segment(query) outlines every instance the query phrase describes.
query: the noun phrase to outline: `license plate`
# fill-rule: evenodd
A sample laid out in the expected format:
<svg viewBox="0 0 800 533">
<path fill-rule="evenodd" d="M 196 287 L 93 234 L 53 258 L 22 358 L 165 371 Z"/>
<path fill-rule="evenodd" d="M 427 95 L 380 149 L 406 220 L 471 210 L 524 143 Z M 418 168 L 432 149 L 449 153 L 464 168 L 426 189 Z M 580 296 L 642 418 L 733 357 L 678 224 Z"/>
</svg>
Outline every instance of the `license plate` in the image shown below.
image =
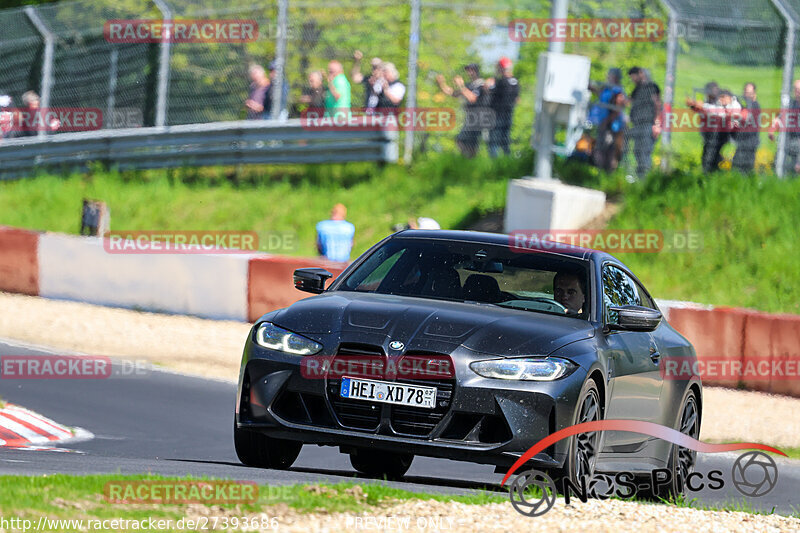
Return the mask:
<svg viewBox="0 0 800 533">
<path fill-rule="evenodd" d="M 384 382 L 372 380 L 343 377 L 341 382 L 340 397 L 400 405 L 418 407 L 431 409 L 435 408 L 437 388 Z"/>
</svg>

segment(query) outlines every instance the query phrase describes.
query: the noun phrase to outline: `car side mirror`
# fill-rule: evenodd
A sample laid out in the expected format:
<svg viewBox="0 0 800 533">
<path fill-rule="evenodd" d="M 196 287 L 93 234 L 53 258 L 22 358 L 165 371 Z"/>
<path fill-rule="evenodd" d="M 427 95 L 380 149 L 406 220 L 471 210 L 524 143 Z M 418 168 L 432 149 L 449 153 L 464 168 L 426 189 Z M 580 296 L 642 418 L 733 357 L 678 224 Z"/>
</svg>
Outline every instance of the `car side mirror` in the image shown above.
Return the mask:
<svg viewBox="0 0 800 533">
<path fill-rule="evenodd" d="M 324 292 L 326 280 L 334 275 L 323 268 L 304 268 L 295 270 L 293 276 L 293 280 L 295 288 L 302 291 L 318 294 Z"/>
<path fill-rule="evenodd" d="M 617 323 L 608 323 L 608 329 L 617 330 L 647 332 L 654 331 L 659 325 L 662 319 L 662 315 L 660 311 L 645 307 L 630 305 L 610 307 L 609 311 L 617 314 L 618 318 Z"/>
</svg>

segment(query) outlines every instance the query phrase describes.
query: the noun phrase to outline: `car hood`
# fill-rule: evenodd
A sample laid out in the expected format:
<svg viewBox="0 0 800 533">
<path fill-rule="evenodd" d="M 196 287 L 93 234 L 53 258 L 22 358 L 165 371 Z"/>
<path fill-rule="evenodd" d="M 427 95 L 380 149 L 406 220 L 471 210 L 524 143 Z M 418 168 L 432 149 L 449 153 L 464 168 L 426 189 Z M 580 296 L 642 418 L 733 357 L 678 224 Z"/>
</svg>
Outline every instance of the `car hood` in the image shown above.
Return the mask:
<svg viewBox="0 0 800 533">
<path fill-rule="evenodd" d="M 403 342 L 407 347 L 445 344 L 454 348 L 461 346 L 479 353 L 502 356 L 547 355 L 565 344 L 594 336 L 594 326 L 585 320 L 534 312 L 500 308 L 495 306 L 388 295 L 383 295 L 342 291 L 335 291 L 302 300 L 272 316 L 272 323 L 300 334 L 317 335 L 340 333 L 343 341 L 349 332 L 355 335 L 359 333 L 382 334 L 386 338 Z"/>
</svg>

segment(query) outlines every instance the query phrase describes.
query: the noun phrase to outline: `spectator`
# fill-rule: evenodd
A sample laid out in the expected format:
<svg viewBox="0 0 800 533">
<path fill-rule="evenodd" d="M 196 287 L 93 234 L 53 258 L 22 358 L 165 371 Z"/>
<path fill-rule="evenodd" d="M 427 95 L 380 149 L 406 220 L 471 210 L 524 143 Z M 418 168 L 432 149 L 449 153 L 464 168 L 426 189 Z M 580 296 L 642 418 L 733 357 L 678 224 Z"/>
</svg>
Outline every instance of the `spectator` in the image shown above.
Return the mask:
<svg viewBox="0 0 800 533">
<path fill-rule="evenodd" d="M 338 61 L 329 61 L 328 68 L 328 84 L 325 99 L 325 116 L 333 116 L 342 113 L 349 115 L 351 104 L 351 87 L 349 82 L 343 72 L 342 64 Z"/>
<path fill-rule="evenodd" d="M 14 111 L 13 125 L 9 137 L 16 137 L 37 136 L 39 125 L 43 117 L 36 117 L 41 112 L 40 107 L 40 96 L 34 91 L 26 91 L 22 96 L 24 107 L 20 110 Z M 46 127 L 48 131 L 55 131 L 59 129 L 62 123 L 57 119 L 53 118 Z"/>
<path fill-rule="evenodd" d="M 264 102 L 264 117 L 262 118 L 268 119 L 272 118 L 273 99 L 274 95 L 275 80 L 277 76 L 277 66 L 275 61 L 272 61 L 269 65 L 269 85 L 266 91 Z M 281 109 L 277 118 L 281 120 L 284 120 L 288 118 L 288 111 L 289 85 L 284 75 L 282 95 Z"/>
<path fill-rule="evenodd" d="M 759 125 L 760 105 L 757 101 L 756 86 L 753 82 L 749 82 L 744 85 L 744 99 L 746 108 L 748 112 L 746 127 L 743 131 L 735 133 L 736 149 L 732 163 L 732 167 L 743 173 L 748 174 L 753 172 L 755 161 L 756 152 L 760 142 L 759 135 L 760 130 Z"/>
<path fill-rule="evenodd" d="M 719 120 L 710 121 L 706 120 L 702 123 L 719 124 L 719 127 L 705 127 L 708 131 L 706 136 L 707 142 L 704 150 L 702 164 L 704 172 L 710 173 L 717 171 L 722 160 L 721 152 L 724 147 L 732 138 L 732 128 L 734 124 L 730 122 L 733 112 L 741 112 L 741 106 L 729 90 L 720 90 L 716 103 L 704 102 L 706 103 L 696 102 L 690 99 L 686 102 L 693 110 L 707 117 L 713 116 Z"/>
<path fill-rule="evenodd" d="M 454 76 L 455 90 L 447 85 L 444 78 L 441 74 L 437 75 L 436 80 L 441 90 L 444 94 L 462 99 L 465 112 L 465 124 L 455 140 L 462 154 L 466 157 L 471 158 L 475 156 L 479 147 L 482 117 L 486 101 L 483 93 L 484 80 L 480 77 L 479 66 L 473 63 L 463 67 L 470 78 L 470 82 L 466 84 L 461 76 Z"/>
<path fill-rule="evenodd" d="M 247 119 L 253 120 L 267 118 L 264 115 L 270 111 L 265 104 L 268 90 L 271 84 L 270 80 L 267 76 L 265 69 L 261 66 L 253 63 L 249 68 L 248 72 L 251 82 L 249 90 L 249 95 L 245 102 L 245 106 L 247 109 Z"/>
<path fill-rule="evenodd" d="M 791 99 L 787 110 L 782 112 L 782 114 L 791 113 L 791 120 L 786 120 L 787 126 L 783 127 L 783 123 L 781 118 L 775 118 L 768 134 L 769 139 L 775 141 L 775 132 L 780 126 L 782 130 L 782 134 L 786 135 L 784 169 L 784 175 L 795 175 L 800 173 L 800 128 L 796 127 L 800 113 L 800 79 L 794 81 L 793 87 L 794 97 Z M 793 128 L 791 124 L 795 125 Z"/>
<path fill-rule="evenodd" d="M 9 95 L 0 95 L 0 139 L 7 137 L 12 131 L 14 115 L 13 110 L 9 110 L 13 100 Z"/>
<path fill-rule="evenodd" d="M 332 209 L 330 219 L 319 222 L 316 226 L 317 238 L 317 247 L 319 254 L 329 260 L 343 262 L 349 261 L 350 255 L 353 245 L 353 240 L 355 229 L 352 223 L 346 221 L 347 210 L 343 204 L 337 203 Z"/>
<path fill-rule="evenodd" d="M 704 88 L 705 100 L 706 104 L 715 105 L 719 97 L 720 89 L 716 81 L 709 81 Z M 712 136 L 710 132 L 703 129 L 701 132 L 701 136 L 703 140 L 703 144 L 701 160 L 706 161 L 709 156 L 707 156 Z"/>
<path fill-rule="evenodd" d="M 631 94 L 630 124 L 631 123 L 630 137 L 634 144 L 634 154 L 637 164 L 636 174 L 640 177 L 644 176 L 650 169 L 652 164 L 652 153 L 655 141 L 661 132 L 661 104 L 659 87 L 649 79 L 645 71 L 639 67 L 633 67 L 628 72 L 629 76 L 635 87 Z"/>
<path fill-rule="evenodd" d="M 495 158 L 501 149 L 506 155 L 510 155 L 510 132 L 512 124 L 514 108 L 519 98 L 519 83 L 512 73 L 512 61 L 506 57 L 501 57 L 496 67 L 497 79 L 489 78 L 484 88 L 489 91 L 489 106 L 494 114 L 494 122 L 489 134 L 488 148 L 490 157 Z"/>
<path fill-rule="evenodd" d="M 609 107 L 615 95 L 624 92 L 622 85 L 621 87 L 622 71 L 618 68 L 610 68 L 607 74 L 606 83 L 601 86 L 595 85 L 591 83 L 589 88 L 594 94 L 598 95 L 598 101 L 601 105 L 596 104 L 591 107 L 588 115 L 587 120 L 591 125 L 597 127 L 607 117 L 610 111 Z"/>
<path fill-rule="evenodd" d="M 382 74 L 382 63 L 381 59 L 377 57 L 373 57 L 371 61 L 371 75 L 365 78 L 361 71 L 361 62 L 363 55 L 361 51 L 357 50 L 353 53 L 354 59 L 354 64 L 351 73 L 353 83 L 364 85 L 364 109 L 368 112 L 374 109 L 378 106 L 379 100 L 383 85 Z"/>
<path fill-rule="evenodd" d="M 317 109 L 321 109 L 324 107 L 325 95 L 325 90 L 323 86 L 323 82 L 324 76 L 322 72 L 318 70 L 314 70 L 309 73 L 308 80 L 308 87 L 303 90 L 303 93 L 300 98 L 300 102 L 307 105 L 308 108 Z"/>
<path fill-rule="evenodd" d="M 609 172 L 617 169 L 623 153 L 628 118 L 624 111 L 626 104 L 626 99 L 624 93 L 616 93 L 610 103 L 613 108 L 609 109 L 609 113 L 598 126 L 597 137 L 592 154 L 595 166 Z"/>
<path fill-rule="evenodd" d="M 390 62 L 386 62 L 381 65 L 380 90 L 378 97 L 377 108 L 398 108 L 404 97 L 406 88 L 404 84 L 398 80 L 399 74 L 397 69 L 394 64 Z"/>
</svg>

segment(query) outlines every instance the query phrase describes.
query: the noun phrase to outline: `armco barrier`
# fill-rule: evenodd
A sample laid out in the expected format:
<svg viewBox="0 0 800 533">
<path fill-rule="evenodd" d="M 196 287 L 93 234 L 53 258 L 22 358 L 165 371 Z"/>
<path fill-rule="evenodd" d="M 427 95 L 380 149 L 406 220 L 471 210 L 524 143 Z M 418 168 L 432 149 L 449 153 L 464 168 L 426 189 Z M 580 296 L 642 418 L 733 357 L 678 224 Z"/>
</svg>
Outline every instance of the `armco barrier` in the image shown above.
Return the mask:
<svg viewBox="0 0 800 533">
<path fill-rule="evenodd" d="M 32 295 L 37 295 L 39 291 L 39 270 L 37 258 L 37 245 L 39 236 L 37 232 L 7 227 L 0 227 L 0 290 L 10 292 Z"/>
<path fill-rule="evenodd" d="M 748 361 L 759 362 L 771 359 L 772 355 L 773 330 L 779 329 L 775 326 L 782 320 L 780 316 L 746 311 L 746 321 L 743 330 L 743 352 L 745 365 Z M 770 388 L 770 381 L 759 375 L 757 379 L 742 379 L 742 385 L 749 390 L 769 392 Z"/>
<path fill-rule="evenodd" d="M 248 307 L 248 320 L 253 322 L 266 312 L 285 307 L 301 299 L 312 295 L 295 289 L 292 280 L 292 275 L 295 269 L 310 267 L 319 267 L 327 269 L 336 277 L 344 270 L 345 264 L 325 261 L 317 259 L 310 259 L 273 256 L 269 257 L 255 257 L 251 259 L 249 264 Z"/>
<path fill-rule="evenodd" d="M 743 361 L 743 334 L 746 314 L 744 310 L 726 308 L 708 309 L 700 309 L 688 307 L 675 307 L 670 310 L 669 319 L 671 325 L 691 342 L 695 348 L 699 360 L 710 360 L 717 361 L 722 360 Z M 709 384 L 734 387 L 739 383 L 735 380 L 711 379 L 704 379 L 704 383 Z"/>
<path fill-rule="evenodd" d="M 774 320 L 772 332 L 771 358 L 774 363 L 783 363 L 783 368 L 788 368 L 787 362 L 791 361 L 795 366 L 800 359 L 800 316 L 790 315 L 781 315 L 778 320 Z M 771 379 L 769 392 L 777 394 L 782 394 L 800 397 L 800 379 L 785 379 Z"/>
<path fill-rule="evenodd" d="M 190 315 L 216 319 L 247 320 L 247 283 L 249 254 L 129 254 L 107 253 L 101 238 L 83 237 L 46 233 L 39 238 L 39 273 L 40 295 L 44 297 L 75 300 L 104 305 Z"/>
</svg>

